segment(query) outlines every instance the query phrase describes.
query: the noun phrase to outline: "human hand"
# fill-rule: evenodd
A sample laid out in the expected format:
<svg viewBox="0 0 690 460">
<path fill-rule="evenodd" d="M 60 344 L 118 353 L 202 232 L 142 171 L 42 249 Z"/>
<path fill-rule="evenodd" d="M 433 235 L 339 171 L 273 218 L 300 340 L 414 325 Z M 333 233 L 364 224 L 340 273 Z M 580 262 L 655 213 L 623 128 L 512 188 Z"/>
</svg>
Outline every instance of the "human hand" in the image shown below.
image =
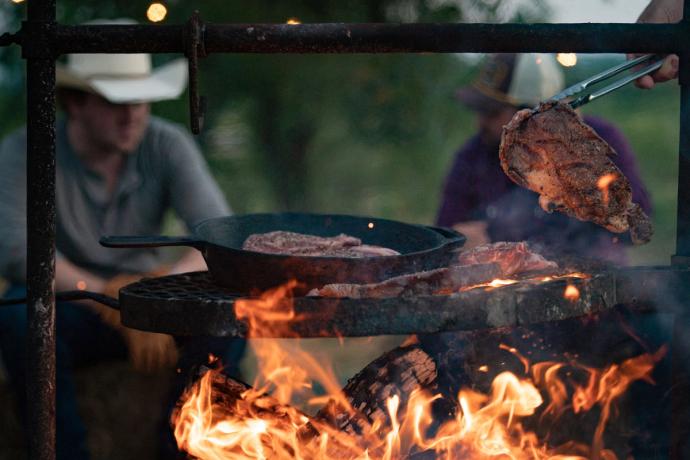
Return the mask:
<svg viewBox="0 0 690 460">
<path fill-rule="evenodd" d="M 682 19 L 683 3 L 681 0 L 652 0 L 638 18 L 638 23 L 674 23 L 678 22 Z M 635 84 L 640 88 L 645 89 L 651 89 L 657 83 L 667 81 L 678 77 L 679 60 L 677 55 L 669 55 L 665 59 L 661 68 L 651 74 L 643 76 L 636 80 Z"/>
<path fill-rule="evenodd" d="M 178 351 L 174 340 L 171 335 L 141 331 L 124 327 L 121 327 L 120 331 L 128 349 L 130 362 L 135 370 L 142 372 L 149 373 L 155 372 L 162 369 L 174 366 L 177 362 L 178 356 Z"/>
<path fill-rule="evenodd" d="M 655 84 L 671 80 L 678 77 L 679 59 L 677 55 L 673 54 L 666 56 L 661 67 L 656 71 L 650 74 L 642 76 L 635 81 L 636 86 L 642 89 L 649 89 L 653 88 Z"/>
</svg>

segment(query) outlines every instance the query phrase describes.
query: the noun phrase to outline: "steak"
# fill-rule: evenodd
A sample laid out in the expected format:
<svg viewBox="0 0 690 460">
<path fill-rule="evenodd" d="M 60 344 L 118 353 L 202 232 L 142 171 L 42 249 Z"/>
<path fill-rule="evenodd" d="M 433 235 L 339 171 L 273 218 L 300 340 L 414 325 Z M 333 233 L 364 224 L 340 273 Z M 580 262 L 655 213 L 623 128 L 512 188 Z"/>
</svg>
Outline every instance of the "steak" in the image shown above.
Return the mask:
<svg viewBox="0 0 690 460">
<path fill-rule="evenodd" d="M 306 295 L 313 296 L 346 298 L 376 298 L 439 295 L 449 295 L 466 287 L 488 282 L 494 279 L 529 271 L 558 269 L 557 264 L 530 250 L 526 242 L 500 242 L 476 247 L 460 253 L 451 266 L 432 270 L 398 276 L 378 283 L 362 284 L 336 283 L 326 285 L 319 289 L 313 289 Z"/>
<path fill-rule="evenodd" d="M 546 259 L 541 255 L 530 250 L 526 242 L 500 242 L 478 246 L 474 248 L 461 252 L 455 262 L 461 265 L 496 263 L 500 266 L 502 276 L 509 276 L 524 272 L 549 269 L 555 269 L 559 266 L 554 262 Z"/>
<path fill-rule="evenodd" d="M 358 238 L 343 234 L 331 237 L 323 237 L 285 231 L 275 231 L 266 233 L 250 235 L 243 243 L 242 249 L 255 252 L 302 256 L 324 256 L 358 258 L 369 257 L 399 255 L 400 253 L 392 249 L 371 245 L 362 244 L 362 241 Z"/>
<path fill-rule="evenodd" d="M 540 206 L 548 213 L 556 210 L 583 221 L 591 221 L 615 233 L 629 231 L 634 244 L 648 243 L 653 232 L 651 223 L 638 204 L 632 203 L 632 189 L 627 179 L 610 158 L 616 155 L 614 150 L 565 103 L 551 102 L 541 103 L 537 109 L 525 109 L 518 112 L 503 130 L 499 153 L 502 168 L 511 180 L 523 187 L 538 193 Z"/>
<path fill-rule="evenodd" d="M 398 276 L 378 283 L 364 284 L 355 284 L 339 283 L 329 284 L 319 289 L 313 289 L 306 295 L 311 296 L 347 298 L 378 298 L 422 296 L 448 294 L 459 291 L 461 288 L 490 281 L 501 275 L 499 265 L 491 263 L 466 266 L 454 266 Z"/>
</svg>

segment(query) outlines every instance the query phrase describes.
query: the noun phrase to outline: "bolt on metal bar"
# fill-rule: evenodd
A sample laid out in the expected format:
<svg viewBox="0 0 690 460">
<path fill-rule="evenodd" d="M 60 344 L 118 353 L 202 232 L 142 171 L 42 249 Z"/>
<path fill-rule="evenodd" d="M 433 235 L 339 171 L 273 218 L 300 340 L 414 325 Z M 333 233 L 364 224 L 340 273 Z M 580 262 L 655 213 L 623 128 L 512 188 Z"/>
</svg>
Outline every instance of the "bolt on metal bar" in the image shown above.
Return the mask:
<svg viewBox="0 0 690 460">
<path fill-rule="evenodd" d="M 34 33 L 32 49 L 26 54 L 27 90 L 27 286 L 28 328 L 26 376 L 29 459 L 34 460 L 51 460 L 55 458 L 55 296 L 54 288 L 55 268 L 55 120 L 55 57 L 46 51 L 40 52 L 40 47 L 51 42 L 56 16 L 56 0 L 32 0 L 28 5 L 27 21 L 23 25 Z"/>
</svg>

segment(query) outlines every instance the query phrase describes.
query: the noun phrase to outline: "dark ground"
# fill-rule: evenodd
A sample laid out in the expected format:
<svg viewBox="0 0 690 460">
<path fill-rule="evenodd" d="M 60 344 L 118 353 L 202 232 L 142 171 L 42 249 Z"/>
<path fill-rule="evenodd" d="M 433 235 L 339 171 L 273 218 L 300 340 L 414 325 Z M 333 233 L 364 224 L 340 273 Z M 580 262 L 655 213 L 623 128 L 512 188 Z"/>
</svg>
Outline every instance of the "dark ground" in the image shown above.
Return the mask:
<svg viewBox="0 0 690 460">
<path fill-rule="evenodd" d="M 155 459 L 156 425 L 162 414 L 161 408 L 168 389 L 168 381 L 167 374 L 144 375 L 131 371 L 127 362 L 105 364 L 77 371 L 76 383 L 79 394 L 80 408 L 89 430 L 89 442 L 92 458 L 100 460 L 122 460 Z M 23 434 L 13 406 L 13 398 L 7 380 L 0 380 L 0 460 L 22 460 L 27 457 L 23 449 Z"/>
</svg>

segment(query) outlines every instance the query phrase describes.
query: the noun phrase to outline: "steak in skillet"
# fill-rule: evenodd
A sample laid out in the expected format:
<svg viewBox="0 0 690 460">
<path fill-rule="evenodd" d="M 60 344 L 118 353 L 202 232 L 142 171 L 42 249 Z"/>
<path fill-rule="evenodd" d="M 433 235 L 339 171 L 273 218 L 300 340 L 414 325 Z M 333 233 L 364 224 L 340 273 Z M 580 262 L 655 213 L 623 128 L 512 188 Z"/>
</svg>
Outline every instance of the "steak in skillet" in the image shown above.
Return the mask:
<svg viewBox="0 0 690 460">
<path fill-rule="evenodd" d="M 323 237 L 285 231 L 275 231 L 266 233 L 250 235 L 242 245 L 242 249 L 255 252 L 301 256 L 323 256 L 356 258 L 399 255 L 397 251 L 387 248 L 371 245 L 364 245 L 359 238 L 343 234 L 332 237 Z"/>
<path fill-rule="evenodd" d="M 578 115 L 567 104 L 554 102 L 541 103 L 537 109 L 525 109 L 518 112 L 503 130 L 499 154 L 503 170 L 518 185 L 538 193 L 540 206 L 547 212 L 559 211 L 583 221 L 590 221 L 602 226 L 615 233 L 621 233 L 629 230 L 633 243 L 638 244 L 649 242 L 653 231 L 651 223 L 640 207 L 632 201 L 632 190 L 627 179 L 611 160 L 616 153 L 593 129 L 581 121 Z"/>
</svg>

